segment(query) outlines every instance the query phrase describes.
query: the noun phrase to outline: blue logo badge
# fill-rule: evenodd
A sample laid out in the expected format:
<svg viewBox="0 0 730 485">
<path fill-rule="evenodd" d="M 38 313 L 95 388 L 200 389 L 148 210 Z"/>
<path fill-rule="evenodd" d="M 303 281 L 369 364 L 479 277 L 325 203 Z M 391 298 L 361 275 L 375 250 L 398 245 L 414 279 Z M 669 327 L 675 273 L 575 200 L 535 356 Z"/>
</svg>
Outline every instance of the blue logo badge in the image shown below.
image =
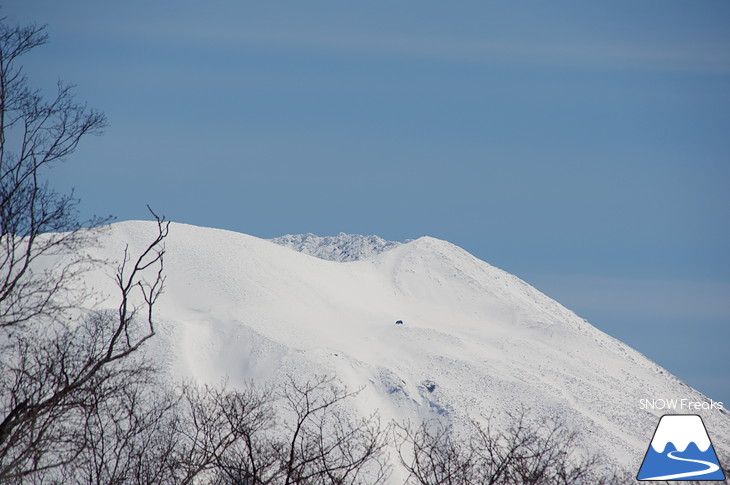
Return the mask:
<svg viewBox="0 0 730 485">
<path fill-rule="evenodd" d="M 697 415 L 665 415 L 660 420 L 648 449 L 637 477 L 638 481 L 659 480 L 667 481 L 684 480 L 705 480 L 712 481 L 725 479 L 724 473 L 713 448 L 701 417 Z"/>
</svg>

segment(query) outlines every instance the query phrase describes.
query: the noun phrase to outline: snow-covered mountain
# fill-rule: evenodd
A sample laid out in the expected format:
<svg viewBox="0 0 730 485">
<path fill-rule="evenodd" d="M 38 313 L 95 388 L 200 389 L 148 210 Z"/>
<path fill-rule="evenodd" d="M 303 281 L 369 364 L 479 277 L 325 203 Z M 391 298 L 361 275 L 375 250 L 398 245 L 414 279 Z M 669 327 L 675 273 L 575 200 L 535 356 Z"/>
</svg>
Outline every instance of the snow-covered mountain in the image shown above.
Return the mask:
<svg viewBox="0 0 730 485">
<path fill-rule="evenodd" d="M 388 242 L 374 236 L 287 236 L 271 241 L 226 231 L 172 223 L 166 245 L 166 291 L 156 308 L 160 328 L 154 351 L 174 375 L 217 384 L 226 376 L 230 385 L 323 373 L 335 375 L 350 389 L 364 388 L 354 400 L 353 411 L 366 415 L 377 408 L 384 419 L 415 420 L 431 417 L 458 422 L 468 417 L 495 416 L 524 408 L 537 419 L 558 415 L 582 433 L 582 446 L 632 470 L 638 470 L 662 410 L 641 410 L 640 399 L 683 399 L 707 402 L 707 398 L 631 348 L 609 336 L 516 277 L 490 265 L 448 242 L 425 236 L 405 243 Z M 155 225 L 145 222 L 125 222 L 112 225 L 94 254 L 110 260 L 118 260 L 126 245 L 138 252 L 153 236 Z M 717 450 L 730 451 L 730 418 L 726 411 L 699 410 Z M 112 279 L 99 271 L 88 283 L 112 291 Z"/>
</svg>

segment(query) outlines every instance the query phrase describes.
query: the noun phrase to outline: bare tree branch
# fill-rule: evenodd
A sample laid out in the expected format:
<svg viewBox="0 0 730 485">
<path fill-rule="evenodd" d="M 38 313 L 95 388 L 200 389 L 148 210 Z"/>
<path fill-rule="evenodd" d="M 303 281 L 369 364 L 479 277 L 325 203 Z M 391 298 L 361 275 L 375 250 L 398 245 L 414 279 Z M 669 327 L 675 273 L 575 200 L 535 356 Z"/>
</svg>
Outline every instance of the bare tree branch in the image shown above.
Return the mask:
<svg viewBox="0 0 730 485">
<path fill-rule="evenodd" d="M 398 451 L 402 464 L 409 473 L 408 483 L 423 485 L 451 484 L 456 485 L 511 485 L 515 484 L 534 485 L 617 485 L 626 483 L 626 476 L 617 474 L 603 464 L 594 456 L 582 457 L 575 454 L 577 435 L 557 419 L 537 423 L 529 422 L 527 412 L 523 409 L 509 416 L 510 424 L 506 430 L 496 429 L 490 417 L 485 426 L 474 420 L 459 433 L 439 422 L 426 422 L 415 428 L 407 424 L 397 426 Z"/>
</svg>

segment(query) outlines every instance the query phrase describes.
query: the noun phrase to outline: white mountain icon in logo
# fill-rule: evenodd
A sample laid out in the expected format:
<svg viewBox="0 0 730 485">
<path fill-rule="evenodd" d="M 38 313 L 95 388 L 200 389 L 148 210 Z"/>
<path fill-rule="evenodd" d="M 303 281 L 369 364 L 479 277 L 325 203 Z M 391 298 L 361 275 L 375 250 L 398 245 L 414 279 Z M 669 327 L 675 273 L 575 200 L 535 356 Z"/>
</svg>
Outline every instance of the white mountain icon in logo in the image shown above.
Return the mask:
<svg viewBox="0 0 730 485">
<path fill-rule="evenodd" d="M 725 477 L 702 420 L 699 415 L 665 415 L 660 420 L 637 477 L 639 481 L 652 480 L 663 480 L 667 481 L 682 480 L 724 480 Z"/>
</svg>

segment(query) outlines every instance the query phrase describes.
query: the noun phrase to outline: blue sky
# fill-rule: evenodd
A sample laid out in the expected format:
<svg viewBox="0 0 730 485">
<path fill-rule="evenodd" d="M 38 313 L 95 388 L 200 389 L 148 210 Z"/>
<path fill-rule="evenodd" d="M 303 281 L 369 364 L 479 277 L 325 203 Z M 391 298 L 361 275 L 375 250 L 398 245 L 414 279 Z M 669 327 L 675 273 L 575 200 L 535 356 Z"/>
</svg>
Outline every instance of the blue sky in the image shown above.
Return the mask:
<svg viewBox="0 0 730 485">
<path fill-rule="evenodd" d="M 147 218 L 146 203 L 175 221 L 239 231 L 263 237 L 306 232 L 328 235 L 344 232 L 375 234 L 397 241 L 426 234 L 445 239 L 528 281 L 610 334 L 630 344 L 715 400 L 730 402 L 730 96 L 730 3 L 717 1 L 573 2 L 290 2 L 122 2 L 19 0 L 4 2 L 1 11 L 10 21 L 47 23 L 51 42 L 26 57 L 26 70 L 37 87 L 51 90 L 58 78 L 77 84 L 77 97 L 108 114 L 110 125 L 103 136 L 86 139 L 73 157 L 50 173 L 51 182 L 62 190 L 74 187 L 86 214 L 112 214 L 120 220 Z"/>
</svg>

